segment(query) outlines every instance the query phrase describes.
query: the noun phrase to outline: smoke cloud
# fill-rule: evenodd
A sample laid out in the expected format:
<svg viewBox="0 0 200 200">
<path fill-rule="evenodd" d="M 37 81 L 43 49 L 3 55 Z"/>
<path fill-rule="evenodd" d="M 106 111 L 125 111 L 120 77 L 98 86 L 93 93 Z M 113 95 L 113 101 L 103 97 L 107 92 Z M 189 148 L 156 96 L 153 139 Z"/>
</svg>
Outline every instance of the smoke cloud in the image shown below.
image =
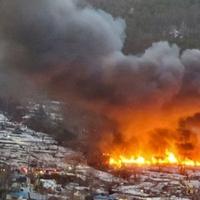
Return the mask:
<svg viewBox="0 0 200 200">
<path fill-rule="evenodd" d="M 23 81 L 27 91 L 32 86 L 48 91 L 49 95 L 59 99 L 67 101 L 84 109 L 88 109 L 100 117 L 105 116 L 115 123 L 114 134 L 108 134 L 105 130 L 108 143 L 123 140 L 124 143 L 131 139 L 136 138 L 140 135 L 143 139 L 149 131 L 172 126 L 176 130 L 178 122 L 181 118 L 198 112 L 200 88 L 200 50 L 186 50 L 182 53 L 177 45 L 164 42 L 155 43 L 141 55 L 125 55 L 122 51 L 126 36 L 126 22 L 120 18 L 114 18 L 104 11 L 95 9 L 89 5 L 81 5 L 79 1 L 65 0 L 36 0 L 32 1 L 22 0 L 1 0 L 0 13 L 0 78 L 0 86 L 7 85 L 8 90 L 13 96 L 17 96 L 14 91 L 20 90 L 21 86 L 15 80 Z M 156 135 L 169 135 L 173 137 L 168 131 L 158 131 Z M 4 90 L 1 90 L 0 94 L 4 95 Z"/>
</svg>

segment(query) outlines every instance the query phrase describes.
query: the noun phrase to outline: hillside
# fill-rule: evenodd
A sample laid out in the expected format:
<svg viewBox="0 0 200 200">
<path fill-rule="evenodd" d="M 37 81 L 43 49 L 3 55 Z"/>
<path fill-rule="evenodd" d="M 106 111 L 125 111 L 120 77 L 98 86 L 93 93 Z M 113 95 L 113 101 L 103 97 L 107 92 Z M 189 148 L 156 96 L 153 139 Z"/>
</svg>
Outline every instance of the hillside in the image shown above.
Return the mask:
<svg viewBox="0 0 200 200">
<path fill-rule="evenodd" d="M 111 13 L 115 16 L 122 16 L 126 20 L 127 24 L 127 37 L 126 44 L 125 48 L 126 52 L 136 53 L 142 51 L 149 46 L 155 41 L 166 40 L 177 43 L 182 49 L 189 48 L 199 48 L 200 44 L 200 26 L 199 22 L 200 18 L 200 1 L 198 0 L 133 0 L 87 0 L 97 8 L 101 8 Z"/>
</svg>

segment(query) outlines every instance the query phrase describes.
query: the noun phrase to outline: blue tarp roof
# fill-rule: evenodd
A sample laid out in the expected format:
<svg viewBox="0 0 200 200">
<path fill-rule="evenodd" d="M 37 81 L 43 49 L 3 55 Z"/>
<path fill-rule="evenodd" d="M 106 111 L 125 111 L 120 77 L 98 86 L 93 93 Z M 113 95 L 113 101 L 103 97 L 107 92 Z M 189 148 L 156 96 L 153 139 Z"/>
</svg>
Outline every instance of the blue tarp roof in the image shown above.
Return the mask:
<svg viewBox="0 0 200 200">
<path fill-rule="evenodd" d="M 28 192 L 29 194 L 28 190 L 26 190 L 22 188 L 20 191 L 12 192 L 8 194 L 15 198 L 19 198 L 20 197 L 28 199 L 28 195 L 29 197 Z"/>
<path fill-rule="evenodd" d="M 108 195 L 102 194 L 97 194 L 99 195 L 94 195 L 93 198 L 95 200 L 117 200 L 113 197 Z"/>
</svg>

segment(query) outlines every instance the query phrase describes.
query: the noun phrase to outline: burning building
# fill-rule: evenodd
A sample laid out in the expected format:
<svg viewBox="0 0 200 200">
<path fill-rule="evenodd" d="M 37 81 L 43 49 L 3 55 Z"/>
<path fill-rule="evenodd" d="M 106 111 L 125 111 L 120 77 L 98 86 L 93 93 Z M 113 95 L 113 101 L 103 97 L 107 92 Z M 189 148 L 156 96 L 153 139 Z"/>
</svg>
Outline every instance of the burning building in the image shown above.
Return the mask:
<svg viewBox="0 0 200 200">
<path fill-rule="evenodd" d="M 170 164 L 200 166 L 200 159 L 198 153 L 200 145 L 199 124 L 200 120 L 199 116 L 200 108 L 199 98 L 200 94 L 200 50 L 196 49 L 181 50 L 177 45 L 163 41 L 155 43 L 140 55 L 125 55 L 122 50 L 126 36 L 125 30 L 126 24 L 122 17 L 115 18 L 102 10 L 98 10 L 87 4 L 81 5 L 79 1 L 65 0 L 37 0 L 33 1 L 21 0 L 2 0 L 0 10 L 0 85 L 2 85 L 1 95 L 7 95 L 22 101 L 27 98 L 44 92 L 49 99 L 55 99 L 63 102 L 71 108 L 68 116 L 73 115 L 73 126 L 79 126 L 81 130 L 87 130 L 85 152 L 93 152 L 97 149 L 100 153 L 109 155 L 111 165 L 118 166 L 133 164 L 145 165 L 156 164 Z M 77 125 L 74 121 L 80 121 Z"/>
</svg>

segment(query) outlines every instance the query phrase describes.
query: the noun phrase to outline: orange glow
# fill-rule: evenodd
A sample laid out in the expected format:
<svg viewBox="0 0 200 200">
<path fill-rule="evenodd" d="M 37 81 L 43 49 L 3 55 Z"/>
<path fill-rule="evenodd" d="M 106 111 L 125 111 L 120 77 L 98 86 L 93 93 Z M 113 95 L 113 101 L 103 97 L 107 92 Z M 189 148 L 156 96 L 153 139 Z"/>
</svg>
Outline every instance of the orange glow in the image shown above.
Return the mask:
<svg viewBox="0 0 200 200">
<path fill-rule="evenodd" d="M 114 168 L 118 168 L 136 166 L 147 166 L 160 165 L 171 166 L 169 165 L 178 166 L 186 166 L 195 167 L 200 166 L 200 161 L 194 161 L 190 159 L 186 158 L 180 158 L 179 156 L 172 152 L 168 150 L 166 150 L 164 155 L 160 157 L 153 156 L 149 157 L 150 156 L 146 156 L 138 155 L 140 156 L 131 155 L 133 156 L 118 155 L 113 156 L 111 155 L 109 159 L 109 165 Z"/>
<path fill-rule="evenodd" d="M 109 117 L 118 123 L 113 132 L 109 130 L 102 134 L 103 136 L 101 141 L 100 139 L 100 151 L 108 156 L 109 165 L 113 168 L 121 168 L 135 166 L 167 166 L 165 165 L 177 166 L 200 167 L 200 106 L 200 102 L 190 102 L 183 101 L 176 104 L 170 104 L 163 108 L 158 108 L 154 105 L 149 105 L 149 107 L 140 108 L 140 107 L 132 109 L 132 107 L 119 108 L 110 113 L 111 117 Z"/>
</svg>

